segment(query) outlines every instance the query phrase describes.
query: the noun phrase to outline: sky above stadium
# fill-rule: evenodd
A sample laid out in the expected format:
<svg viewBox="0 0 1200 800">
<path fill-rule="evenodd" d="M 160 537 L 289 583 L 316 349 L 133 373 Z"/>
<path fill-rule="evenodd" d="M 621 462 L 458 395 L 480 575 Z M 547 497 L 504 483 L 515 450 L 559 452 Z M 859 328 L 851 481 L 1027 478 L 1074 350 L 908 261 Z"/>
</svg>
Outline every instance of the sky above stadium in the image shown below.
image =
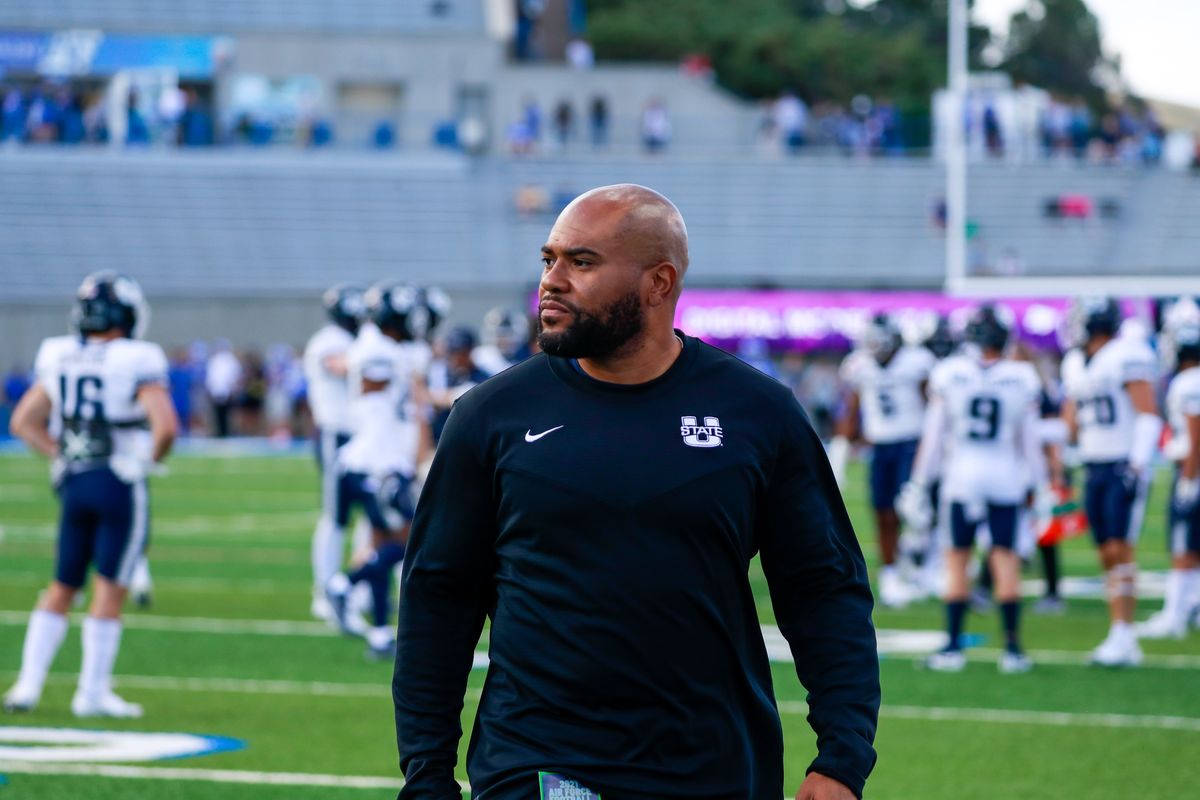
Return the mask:
<svg viewBox="0 0 1200 800">
<path fill-rule="evenodd" d="M 1099 19 L 1106 50 L 1121 56 L 1122 74 L 1133 90 L 1140 95 L 1200 107 L 1200 0 L 1087 0 L 1088 6 Z M 974 19 L 1002 34 L 1012 13 L 1026 6 L 1028 0 L 975 0 Z"/>
</svg>

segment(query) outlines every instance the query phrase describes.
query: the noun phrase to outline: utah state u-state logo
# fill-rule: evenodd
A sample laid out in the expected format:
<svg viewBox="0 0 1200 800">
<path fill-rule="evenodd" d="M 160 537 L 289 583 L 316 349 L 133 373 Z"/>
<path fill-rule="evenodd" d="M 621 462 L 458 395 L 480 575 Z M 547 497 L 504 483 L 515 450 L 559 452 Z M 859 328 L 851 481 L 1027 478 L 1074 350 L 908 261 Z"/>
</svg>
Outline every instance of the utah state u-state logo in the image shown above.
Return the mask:
<svg viewBox="0 0 1200 800">
<path fill-rule="evenodd" d="M 681 435 L 685 444 L 692 447 L 705 448 L 718 447 L 722 445 L 723 433 L 719 419 L 715 417 L 704 417 L 703 425 L 699 425 L 696 416 L 682 416 L 681 421 Z"/>
</svg>

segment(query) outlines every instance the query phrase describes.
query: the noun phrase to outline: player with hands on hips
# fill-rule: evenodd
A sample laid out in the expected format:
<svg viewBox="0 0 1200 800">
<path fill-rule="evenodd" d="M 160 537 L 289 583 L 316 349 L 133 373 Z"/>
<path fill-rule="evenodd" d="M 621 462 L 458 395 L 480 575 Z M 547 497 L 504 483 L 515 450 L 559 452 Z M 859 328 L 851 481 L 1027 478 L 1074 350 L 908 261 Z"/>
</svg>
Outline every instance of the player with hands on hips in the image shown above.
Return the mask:
<svg viewBox="0 0 1200 800">
<path fill-rule="evenodd" d="M 1116 301 L 1110 298 L 1086 298 L 1075 302 L 1069 313 L 1069 328 L 1076 345 L 1063 359 L 1064 416 L 1086 469 L 1085 507 L 1105 575 L 1111 625 L 1105 640 L 1090 654 L 1091 663 L 1102 666 L 1137 666 L 1143 658 L 1132 623 L 1136 600 L 1135 545 L 1143 522 L 1150 475 L 1162 426 L 1153 387 L 1158 374 L 1156 358 L 1147 341 L 1134 334 L 1122 335 L 1122 316 Z"/>
<path fill-rule="evenodd" d="M 77 717 L 140 718 L 143 708 L 120 697 L 112 690 L 111 678 L 122 634 L 121 611 L 138 561 L 144 554 L 150 530 L 147 480 L 170 450 L 179 425 L 167 389 L 167 360 L 160 346 L 140 340 L 148 324 L 149 312 L 139 285 L 130 278 L 108 270 L 89 275 L 80 286 L 72 315 L 75 334 L 44 340 L 34 365 L 38 378 L 13 411 L 11 432 L 52 461 L 51 473 L 61 506 L 55 576 L 31 615 L 24 642 L 20 675 L 2 702 L 7 712 L 31 711 L 38 704 L 50 667 L 68 631 L 68 613 L 91 568 L 95 569 L 93 597 L 82 628 L 82 665 L 71 709 Z"/>
<path fill-rule="evenodd" d="M 942 498 L 949 516 L 951 541 L 945 557 L 947 586 L 945 595 L 948 642 L 945 648 L 928 659 L 925 666 L 940 671 L 960 671 L 965 665 L 962 636 L 969 599 L 968 567 L 979 527 L 986 522 L 991 534 L 990 566 L 1006 644 L 998 663 L 1001 673 L 1026 672 L 1033 666 L 1019 645 L 1019 559 L 1017 552 L 1019 516 L 1026 497 L 1028 467 L 1042 480 L 1046 469 L 1038 436 L 1041 381 L 1032 365 L 1004 357 L 1012 326 L 995 307 L 985 305 L 974 312 L 966 329 L 966 351 L 939 363 L 929 380 L 930 403 L 912 477 L 902 491 L 901 509 L 928 515 L 919 502 L 928 498 L 928 483 L 942 465 Z"/>
</svg>

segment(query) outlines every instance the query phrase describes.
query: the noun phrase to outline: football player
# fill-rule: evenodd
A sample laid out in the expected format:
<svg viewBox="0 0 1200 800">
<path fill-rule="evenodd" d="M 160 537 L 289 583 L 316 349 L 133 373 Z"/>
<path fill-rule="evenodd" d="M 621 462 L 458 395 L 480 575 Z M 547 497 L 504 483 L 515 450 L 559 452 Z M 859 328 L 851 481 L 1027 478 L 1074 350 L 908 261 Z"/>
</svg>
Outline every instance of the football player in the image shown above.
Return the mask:
<svg viewBox="0 0 1200 800">
<path fill-rule="evenodd" d="M 328 289 L 322 296 L 322 304 L 329 321 L 312 336 L 305 348 L 303 362 L 309 402 L 315 425 L 316 458 L 321 475 L 321 513 L 314 530 L 311 553 L 314 582 L 312 614 L 319 619 L 332 620 L 332 613 L 325 598 L 324 585 L 340 569 L 342 559 L 341 546 L 332 529 L 335 506 L 337 475 L 332 467 L 338 449 L 349 440 L 352 430 L 347 383 L 347 353 L 354 340 L 365 312 L 361 288 L 348 284 L 339 284 Z"/>
<path fill-rule="evenodd" d="M 1001 616 L 1006 645 L 997 664 L 1002 673 L 1026 672 L 1033 666 L 1019 645 L 1019 560 L 1017 545 L 1020 512 L 1028 491 L 1028 466 L 1041 476 L 1046 471 L 1038 436 L 1041 382 L 1032 365 L 1003 357 L 1011 329 L 992 306 L 983 306 L 974 313 L 965 332 L 971 351 L 944 360 L 934 369 L 929 384 L 930 404 L 911 481 L 902 489 L 901 509 L 920 508 L 928 501 L 928 486 L 942 459 L 942 498 L 947 507 L 951 540 L 946 556 L 946 604 L 948 645 L 925 662 L 929 668 L 941 671 L 961 671 L 965 665 L 962 637 L 970 590 L 968 568 L 979 527 L 985 522 L 990 532 L 990 560 L 996 601 Z"/>
<path fill-rule="evenodd" d="M 476 347 L 477 338 L 471 329 L 464 327 L 455 327 L 442 339 L 443 356 L 435 360 L 430 369 L 428 382 L 433 410 L 432 431 L 435 442 L 439 438 L 454 402 L 472 388 L 490 376 L 477 366 L 472 355 Z"/>
<path fill-rule="evenodd" d="M 931 352 L 923 347 L 905 345 L 898 329 L 887 316 L 880 314 L 871 321 L 860 347 L 847 356 L 840 371 L 843 382 L 849 387 L 849 394 L 829 455 L 835 474 L 842 484 L 851 442 L 861 433 L 872 448 L 870 471 L 871 500 L 875 513 L 881 561 L 878 596 L 883 605 L 898 607 L 905 605 L 917 596 L 917 591 L 904 583 L 897 565 L 897 555 L 900 523 L 894 506 L 900 488 L 909 478 L 925 413 L 925 385 L 935 360 Z"/>
<path fill-rule="evenodd" d="M 477 365 L 490 375 L 494 375 L 528 358 L 532 353 L 529 342 L 530 336 L 530 326 L 528 316 L 517 310 L 503 307 L 497 307 L 488 311 L 483 318 L 481 333 L 482 343 L 472 352 L 472 358 Z"/>
<path fill-rule="evenodd" d="M 913 577 L 909 582 L 919 588 L 924 595 L 931 597 L 942 597 L 945 589 L 945 573 L 942 561 L 941 544 L 942 534 L 937 524 L 940 519 L 940 475 L 931 475 L 929 488 L 930 512 L 928 523 L 919 527 L 908 519 L 902 519 L 903 527 L 899 543 L 901 559 L 912 567 Z M 958 351 L 960 337 L 954 332 L 947 317 L 939 315 L 934 329 L 922 344 L 939 363 Z"/>
<path fill-rule="evenodd" d="M 1178 371 L 1170 383 L 1166 399 L 1170 438 L 1165 449 L 1167 455 L 1176 465 L 1176 476 L 1168 511 L 1168 544 L 1172 559 L 1171 569 L 1168 575 L 1163 608 L 1137 627 L 1137 635 L 1142 638 L 1184 638 L 1189 618 L 1200 600 L 1200 314 L 1190 300 L 1177 305 L 1173 311 L 1184 311 L 1183 319 L 1168 323 L 1164 345 L 1173 349 Z"/>
<path fill-rule="evenodd" d="M 365 631 L 369 653 L 380 658 L 390 655 L 394 646 L 394 633 L 388 622 L 393 569 L 403 560 L 408 523 L 412 515 L 412 484 L 422 429 L 426 424 L 421 417 L 413 418 L 412 388 L 424 363 L 419 360 L 419 348 L 404 346 L 424 339 L 428 317 L 420 291 L 404 284 L 384 283 L 370 288 L 364 296 L 368 316 L 376 332 L 355 342 L 348 355 L 348 364 L 358 395 L 353 408 L 355 433 L 337 453 L 337 496 L 334 526 L 339 542 L 353 510 L 360 507 L 369 523 L 371 532 L 371 554 L 349 574 L 337 572 L 324 587 L 338 624 L 347 633 L 359 633 L 349 601 L 352 588 L 360 583 L 370 587 L 373 625 Z"/>
<path fill-rule="evenodd" d="M 167 360 L 160 346 L 142 340 L 150 315 L 138 283 L 113 271 L 88 275 L 79 288 L 72 316 L 76 334 L 44 340 L 36 358 L 37 383 L 22 398 L 12 416 L 11 431 L 52 461 L 52 478 L 61 504 L 55 576 L 31 615 L 26 633 L 19 677 L 2 702 L 6 711 L 28 711 L 38 705 L 49 668 L 68 631 L 68 613 L 75 595 L 84 586 L 90 566 L 95 568 L 94 592 L 82 629 L 82 665 L 71 708 L 76 717 L 140 718 L 142 707 L 121 698 L 112 690 L 111 677 L 122 634 L 121 612 L 136 563 L 145 550 L 149 531 L 148 476 L 171 448 L 179 424 L 167 389 Z"/>
<path fill-rule="evenodd" d="M 1150 471 L 1162 428 L 1155 397 L 1156 359 L 1147 342 L 1137 336 L 1117 336 L 1123 319 L 1116 301 L 1106 298 L 1087 298 L 1074 303 L 1068 318 L 1077 346 L 1064 356 L 1062 371 L 1065 398 L 1064 417 L 1086 468 L 1085 507 L 1105 575 L 1111 627 L 1104 641 L 1091 653 L 1090 662 L 1103 666 L 1136 666 L 1143 659 L 1132 624 L 1136 598 L 1135 544 L 1143 521 Z"/>
</svg>

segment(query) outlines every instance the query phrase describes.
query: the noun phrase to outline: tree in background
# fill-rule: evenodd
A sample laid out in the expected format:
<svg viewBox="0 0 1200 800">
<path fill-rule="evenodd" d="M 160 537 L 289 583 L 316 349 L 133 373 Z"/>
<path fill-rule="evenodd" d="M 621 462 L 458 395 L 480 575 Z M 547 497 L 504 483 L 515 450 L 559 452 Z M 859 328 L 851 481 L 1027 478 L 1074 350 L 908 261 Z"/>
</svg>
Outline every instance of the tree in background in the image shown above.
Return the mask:
<svg viewBox="0 0 1200 800">
<path fill-rule="evenodd" d="M 948 0 L 877 0 L 873 3 L 818 0 L 588 0 L 588 32 L 599 59 L 639 61 L 677 61 L 687 55 L 704 54 L 711 60 L 719 85 L 746 98 L 773 97 L 790 88 L 810 102 L 826 100 L 844 104 L 858 94 L 893 99 L 910 125 L 914 119 L 927 123 L 932 94 L 946 83 Z M 1018 80 L 1102 103 L 1104 94 L 1098 69 L 1116 65 L 1105 59 L 1100 47 L 1098 25 L 1082 0 L 1031 0 L 1030 7 L 1014 16 L 1001 67 Z M 969 37 L 971 68 L 985 68 L 983 53 L 992 43 L 989 29 L 972 25 Z M 927 135 L 908 138 L 911 144 L 927 144 Z"/>
<path fill-rule="evenodd" d="M 1000 67 L 1016 80 L 1040 87 L 1059 94 L 1084 98 L 1096 112 L 1107 106 L 1105 83 L 1119 73 L 1119 62 L 1106 56 L 1103 52 L 1099 22 L 1083 0 L 1030 0 L 1026 8 L 1013 15 L 1004 49 L 1005 55 Z"/>
</svg>

